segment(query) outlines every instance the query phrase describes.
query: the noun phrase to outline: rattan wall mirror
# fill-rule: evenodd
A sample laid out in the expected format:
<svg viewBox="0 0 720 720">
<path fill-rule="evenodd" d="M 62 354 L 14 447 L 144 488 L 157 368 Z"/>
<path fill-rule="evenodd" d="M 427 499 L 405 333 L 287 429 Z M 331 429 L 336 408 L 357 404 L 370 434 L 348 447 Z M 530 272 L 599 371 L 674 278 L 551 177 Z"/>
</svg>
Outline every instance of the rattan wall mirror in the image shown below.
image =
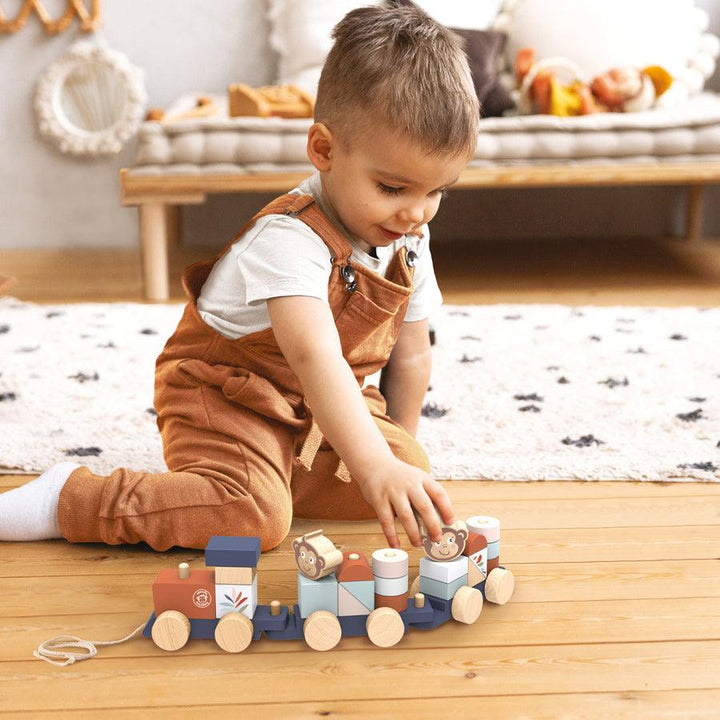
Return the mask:
<svg viewBox="0 0 720 720">
<path fill-rule="evenodd" d="M 110 49 L 100 40 L 76 42 L 60 59 L 51 64 L 40 78 L 37 89 L 35 108 L 41 133 L 55 144 L 64 153 L 89 156 L 116 153 L 135 132 L 141 122 L 147 98 L 142 71 L 131 64 L 124 54 Z"/>
</svg>

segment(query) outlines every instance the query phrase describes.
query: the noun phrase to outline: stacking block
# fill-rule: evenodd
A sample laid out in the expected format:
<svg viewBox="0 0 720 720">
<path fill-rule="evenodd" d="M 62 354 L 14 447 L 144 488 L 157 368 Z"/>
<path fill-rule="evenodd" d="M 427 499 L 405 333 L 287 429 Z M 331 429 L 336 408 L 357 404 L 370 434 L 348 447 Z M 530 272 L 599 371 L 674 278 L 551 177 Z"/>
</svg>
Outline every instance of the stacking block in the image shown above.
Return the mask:
<svg viewBox="0 0 720 720">
<path fill-rule="evenodd" d="M 188 618 L 215 618 L 215 578 L 213 569 L 194 569 L 189 572 L 189 577 L 181 578 L 177 569 L 161 570 L 152 586 L 154 608 L 156 616 L 167 610 L 175 610 L 180 612 Z"/>
<path fill-rule="evenodd" d="M 389 596 L 379 595 L 376 593 L 374 598 L 375 602 L 375 608 L 388 607 L 393 609 L 400 613 L 405 611 L 408 606 L 408 597 L 406 593 L 395 596 Z"/>
<path fill-rule="evenodd" d="M 301 617 L 305 618 L 317 610 L 326 610 L 336 615 L 338 614 L 338 584 L 336 576 L 332 574 L 316 580 L 310 580 L 301 573 L 298 573 L 298 602 Z"/>
<path fill-rule="evenodd" d="M 424 552 L 429 559 L 441 562 L 450 561 L 461 555 L 464 549 L 468 533 L 466 525 L 463 521 L 458 520 L 451 524 L 441 523 L 442 540 L 435 542 L 431 539 L 420 516 L 416 511 L 415 515 L 420 531 Z"/>
<path fill-rule="evenodd" d="M 261 547 L 260 538 L 254 537 L 228 536 L 212 536 L 207 544 L 205 554 L 205 562 L 208 567 L 218 566 L 223 567 L 236 567 L 255 568 L 261 553 Z"/>
<path fill-rule="evenodd" d="M 372 569 L 375 576 L 383 578 L 400 578 L 408 575 L 408 553 L 400 549 L 384 548 L 375 551 L 372 555 Z"/>
<path fill-rule="evenodd" d="M 256 575 L 257 569 L 253 567 L 215 567 L 215 580 L 217 584 L 238 585 L 249 585 L 253 583 Z"/>
<path fill-rule="evenodd" d="M 216 583 L 216 600 L 215 607 L 216 617 L 220 618 L 226 614 L 233 612 L 237 612 L 247 616 L 250 620 L 253 618 L 257 605 L 257 575 L 251 584 L 220 584 Z"/>
<path fill-rule="evenodd" d="M 467 574 L 450 583 L 445 583 L 420 575 L 420 592 L 432 596 L 446 600 L 451 600 L 454 596 L 456 591 L 467 584 Z"/>
<path fill-rule="evenodd" d="M 472 587 L 476 586 L 485 580 L 487 576 L 487 561 L 481 564 L 477 564 L 469 558 L 468 569 L 468 575 L 467 584 Z"/>
<path fill-rule="evenodd" d="M 499 567 L 499 557 L 494 557 L 496 558 L 488 559 L 487 564 L 487 574 L 489 575 L 492 571 L 493 570 Z"/>
<path fill-rule="evenodd" d="M 487 574 L 487 541 L 485 537 L 470 531 L 466 545 L 465 552 L 469 559 L 468 568 L 468 585 L 474 586 L 483 581 Z"/>
<path fill-rule="evenodd" d="M 489 542 L 487 548 L 487 555 L 488 559 L 492 559 L 500 556 L 500 542 L 498 539 L 497 541 Z"/>
<path fill-rule="evenodd" d="M 500 539 L 500 522 L 497 518 L 490 516 L 482 516 L 478 515 L 470 518 L 466 521 L 468 532 L 483 535 L 489 544 L 490 543 Z"/>
<path fill-rule="evenodd" d="M 324 535 L 322 530 L 316 530 L 293 540 L 292 545 L 297 566 L 300 573 L 310 580 L 317 580 L 330 574 L 340 567 L 343 561 L 343 553 L 335 547 L 331 540 Z"/>
<path fill-rule="evenodd" d="M 344 583 L 360 581 L 372 581 L 374 578 L 372 569 L 366 557 L 360 553 L 356 552 L 344 552 L 342 563 L 336 574 L 339 583 Z"/>
<path fill-rule="evenodd" d="M 374 608 L 375 581 L 371 579 L 338 583 L 338 616 L 363 615 L 369 614 Z"/>
<path fill-rule="evenodd" d="M 463 576 L 467 576 L 468 572 L 468 557 L 461 555 L 453 560 L 444 562 L 433 561 L 426 557 L 420 559 L 419 568 L 420 576 L 427 577 L 445 583 L 449 583 L 454 581 Z"/>
<path fill-rule="evenodd" d="M 376 595 L 391 596 L 407 594 L 408 588 L 408 576 L 396 578 L 386 578 L 376 577 L 374 583 Z"/>
</svg>

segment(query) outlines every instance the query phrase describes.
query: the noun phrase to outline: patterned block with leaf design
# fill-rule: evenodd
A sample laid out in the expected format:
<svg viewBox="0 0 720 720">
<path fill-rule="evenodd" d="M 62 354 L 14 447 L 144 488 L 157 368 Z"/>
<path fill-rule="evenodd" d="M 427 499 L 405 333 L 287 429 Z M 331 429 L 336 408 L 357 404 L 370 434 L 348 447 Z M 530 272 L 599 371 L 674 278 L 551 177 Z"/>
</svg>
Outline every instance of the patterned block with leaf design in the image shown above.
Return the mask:
<svg viewBox="0 0 720 720">
<path fill-rule="evenodd" d="M 215 588 L 216 602 L 216 617 L 219 618 L 231 612 L 239 612 L 252 619 L 256 609 L 258 600 L 257 587 L 257 575 L 253 580 L 252 584 L 216 584 Z"/>
</svg>

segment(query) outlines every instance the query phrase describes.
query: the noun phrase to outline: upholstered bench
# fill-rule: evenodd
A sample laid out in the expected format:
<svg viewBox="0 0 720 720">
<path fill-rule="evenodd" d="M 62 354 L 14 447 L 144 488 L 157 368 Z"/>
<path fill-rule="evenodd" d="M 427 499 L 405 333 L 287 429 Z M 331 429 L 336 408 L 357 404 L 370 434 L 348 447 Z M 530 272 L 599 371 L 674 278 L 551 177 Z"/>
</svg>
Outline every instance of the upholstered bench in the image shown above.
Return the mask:
<svg viewBox="0 0 720 720">
<path fill-rule="evenodd" d="M 706 92 L 675 108 L 628 114 L 609 113 L 570 118 L 533 115 L 483 119 L 476 154 L 455 187 L 468 188 L 647 185 L 675 185 L 687 187 L 686 236 L 700 235 L 703 186 L 720 182 L 720 96 Z M 135 164 L 121 171 L 123 205 L 139 207 L 145 297 L 154 301 L 168 298 L 167 258 L 168 240 L 176 221 L 175 215 L 178 205 L 204 202 L 208 194 L 238 192 L 282 192 L 293 187 L 311 172 L 304 150 L 310 119 L 229 118 L 223 98 L 217 97 L 218 112 L 211 117 L 173 122 L 147 122 L 141 127 Z M 191 106 L 195 99 L 188 95 L 168 110 L 175 113 Z"/>
</svg>

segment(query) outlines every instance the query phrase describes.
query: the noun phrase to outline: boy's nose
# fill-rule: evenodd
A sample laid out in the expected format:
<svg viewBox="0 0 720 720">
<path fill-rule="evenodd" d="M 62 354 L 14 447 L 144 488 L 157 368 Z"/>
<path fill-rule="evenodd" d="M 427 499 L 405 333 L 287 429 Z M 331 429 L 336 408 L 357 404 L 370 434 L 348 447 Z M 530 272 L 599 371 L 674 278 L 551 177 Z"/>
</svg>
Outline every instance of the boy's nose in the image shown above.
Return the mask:
<svg viewBox="0 0 720 720">
<path fill-rule="evenodd" d="M 422 222 L 424 218 L 424 207 L 420 203 L 405 206 L 400 213 L 400 217 L 403 221 L 410 222 L 414 225 L 416 225 Z"/>
</svg>

